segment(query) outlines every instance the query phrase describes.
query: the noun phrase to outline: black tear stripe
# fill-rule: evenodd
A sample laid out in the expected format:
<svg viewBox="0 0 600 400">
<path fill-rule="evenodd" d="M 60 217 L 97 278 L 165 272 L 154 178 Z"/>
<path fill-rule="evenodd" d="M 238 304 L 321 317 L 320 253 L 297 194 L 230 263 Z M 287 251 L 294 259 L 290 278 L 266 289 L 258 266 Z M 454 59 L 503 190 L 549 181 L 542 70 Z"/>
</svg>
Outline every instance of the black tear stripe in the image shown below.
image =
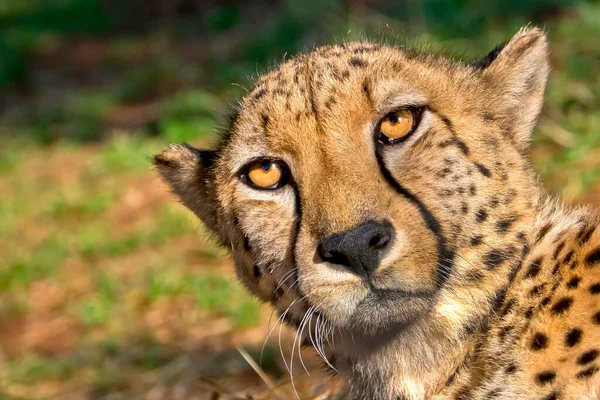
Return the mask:
<svg viewBox="0 0 600 400">
<path fill-rule="evenodd" d="M 415 195 L 397 182 L 385 164 L 381 152 L 380 147 L 377 147 L 375 154 L 382 174 L 390 186 L 399 194 L 414 204 L 417 208 L 428 228 L 436 238 L 438 254 L 438 282 L 439 286 L 443 285 L 449 277 L 454 261 L 455 254 L 447 246 L 447 241 L 443 234 L 441 226 L 439 222 L 423 202 Z"/>
<path fill-rule="evenodd" d="M 292 267 L 294 272 L 292 274 L 294 277 L 293 283 L 297 281 L 299 272 L 298 263 L 296 253 L 297 244 L 302 220 L 302 210 L 301 199 L 298 187 L 295 182 L 291 182 L 291 187 L 292 185 L 295 201 L 295 205 L 296 219 L 294 223 L 292 234 L 292 243 L 291 247 L 292 259 Z M 301 291 L 299 285 L 296 285 L 296 290 L 299 294 L 300 298 L 304 298 L 304 294 Z"/>
</svg>

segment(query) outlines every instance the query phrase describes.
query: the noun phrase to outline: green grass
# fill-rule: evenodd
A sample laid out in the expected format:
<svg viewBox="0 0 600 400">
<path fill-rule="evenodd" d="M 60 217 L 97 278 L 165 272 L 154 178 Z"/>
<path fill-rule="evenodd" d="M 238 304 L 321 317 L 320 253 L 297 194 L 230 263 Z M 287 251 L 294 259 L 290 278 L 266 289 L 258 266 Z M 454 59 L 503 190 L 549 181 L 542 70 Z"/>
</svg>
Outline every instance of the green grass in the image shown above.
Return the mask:
<svg viewBox="0 0 600 400">
<path fill-rule="evenodd" d="M 255 325 L 259 317 L 259 305 L 256 300 L 245 293 L 238 283 L 232 281 L 231 277 L 223 277 L 214 273 L 206 272 L 194 274 L 185 273 L 182 268 L 175 266 L 149 268 L 146 274 L 146 297 L 151 302 L 163 298 L 186 294 L 193 294 L 197 305 L 200 309 L 213 313 L 230 317 L 240 327 L 249 327 Z"/>
<path fill-rule="evenodd" d="M 194 226 L 188 213 L 184 213 L 182 209 L 176 212 L 172 210 L 174 205 L 168 205 L 156 212 L 155 218 L 132 233 L 117 238 L 111 231 L 111 227 L 107 226 L 104 222 L 100 222 L 83 226 L 77 235 L 75 245 L 78 254 L 84 257 L 116 257 L 123 256 L 144 247 L 151 247 L 164 245 L 170 240 L 175 240 L 179 237 L 195 233 Z"/>
<path fill-rule="evenodd" d="M 160 143 L 149 140 L 138 133 L 137 135 L 123 135 L 115 138 L 104 145 L 103 150 L 95 166 L 97 173 L 104 174 L 114 174 L 119 173 L 148 171 L 150 164 L 149 157 L 161 149 Z"/>
<path fill-rule="evenodd" d="M 37 381 L 55 379 L 65 379 L 76 371 L 79 366 L 77 355 L 57 358 L 45 357 L 32 353 L 24 356 L 17 361 L 9 363 L 8 368 L 8 380 L 20 382 L 23 384 L 31 384 Z"/>
<path fill-rule="evenodd" d="M 104 325 L 109 319 L 113 304 L 100 297 L 93 297 L 86 300 L 77 306 L 77 316 L 85 323 L 89 325 Z"/>
<path fill-rule="evenodd" d="M 25 286 L 35 280 L 44 278 L 52 275 L 56 269 L 58 264 L 66 258 L 68 254 L 68 250 L 65 244 L 55 238 L 48 238 L 31 250 L 30 254 L 11 260 L 4 268 L 0 268 L 0 291 L 8 289 L 17 286 Z"/>
</svg>

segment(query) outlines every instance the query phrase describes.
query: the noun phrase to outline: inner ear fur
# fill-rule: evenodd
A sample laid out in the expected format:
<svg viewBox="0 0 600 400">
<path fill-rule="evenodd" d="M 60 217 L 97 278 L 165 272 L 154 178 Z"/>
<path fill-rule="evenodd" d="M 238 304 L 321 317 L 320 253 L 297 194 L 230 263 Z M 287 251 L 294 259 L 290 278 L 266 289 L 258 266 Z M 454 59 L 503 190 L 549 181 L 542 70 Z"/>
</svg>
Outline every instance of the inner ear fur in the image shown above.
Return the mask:
<svg viewBox="0 0 600 400">
<path fill-rule="evenodd" d="M 200 218 L 208 228 L 215 232 L 221 241 L 224 242 L 224 236 L 220 229 L 219 216 L 218 212 L 219 208 L 212 177 L 211 169 L 216 157 L 216 152 L 212 150 L 201 150 L 193 147 L 186 143 L 170 145 L 154 157 L 153 162 L 162 179 L 167 183 L 184 204 Z"/>
<path fill-rule="evenodd" d="M 510 126 L 511 134 L 515 144 L 523 151 L 529 147 L 530 136 L 542 108 L 544 93 L 550 69 L 547 39 L 543 30 L 535 27 L 524 27 L 507 43 L 494 49 L 487 57 L 473 65 L 480 70 L 485 80 L 491 83 L 493 93 L 488 97 L 496 99 L 492 112 L 505 120 L 505 126 Z"/>
</svg>

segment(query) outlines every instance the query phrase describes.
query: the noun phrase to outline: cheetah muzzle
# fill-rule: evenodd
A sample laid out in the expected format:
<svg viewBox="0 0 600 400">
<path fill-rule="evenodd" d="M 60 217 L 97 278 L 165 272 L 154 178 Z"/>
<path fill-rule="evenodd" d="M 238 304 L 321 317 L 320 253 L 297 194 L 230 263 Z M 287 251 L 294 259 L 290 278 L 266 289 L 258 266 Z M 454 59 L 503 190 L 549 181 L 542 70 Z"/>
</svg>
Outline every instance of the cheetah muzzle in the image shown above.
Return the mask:
<svg viewBox="0 0 600 400">
<path fill-rule="evenodd" d="M 314 344 L 318 353 L 348 380 L 358 399 L 563 399 L 600 398 L 600 235 L 597 231 L 599 216 L 587 208 L 569 208 L 545 196 L 528 161 L 530 136 L 541 109 L 549 68 L 546 36 L 537 28 L 522 28 L 511 40 L 479 61 L 470 64 L 390 46 L 361 42 L 322 47 L 294 58 L 262 77 L 241 102 L 216 150 L 200 150 L 185 144 L 171 145 L 154 158 L 158 171 L 186 206 L 197 215 L 233 255 L 238 276 L 249 291 L 278 310 L 281 319 L 297 328 L 301 339 Z"/>
</svg>

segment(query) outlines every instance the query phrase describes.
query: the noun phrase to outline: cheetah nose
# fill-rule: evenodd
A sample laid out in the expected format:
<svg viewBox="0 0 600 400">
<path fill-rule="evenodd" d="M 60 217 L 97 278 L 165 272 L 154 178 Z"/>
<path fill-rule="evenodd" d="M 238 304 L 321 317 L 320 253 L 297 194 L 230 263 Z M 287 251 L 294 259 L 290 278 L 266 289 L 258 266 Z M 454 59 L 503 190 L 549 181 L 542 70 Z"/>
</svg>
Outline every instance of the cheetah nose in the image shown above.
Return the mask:
<svg viewBox="0 0 600 400">
<path fill-rule="evenodd" d="M 379 265 L 381 259 L 392 240 L 394 233 L 394 229 L 389 221 L 379 222 L 370 221 L 361 224 L 347 231 L 341 233 L 337 233 L 322 240 L 318 248 L 319 254 L 323 260 L 328 262 L 346 267 L 351 271 L 362 276 L 368 277 Z"/>
</svg>

